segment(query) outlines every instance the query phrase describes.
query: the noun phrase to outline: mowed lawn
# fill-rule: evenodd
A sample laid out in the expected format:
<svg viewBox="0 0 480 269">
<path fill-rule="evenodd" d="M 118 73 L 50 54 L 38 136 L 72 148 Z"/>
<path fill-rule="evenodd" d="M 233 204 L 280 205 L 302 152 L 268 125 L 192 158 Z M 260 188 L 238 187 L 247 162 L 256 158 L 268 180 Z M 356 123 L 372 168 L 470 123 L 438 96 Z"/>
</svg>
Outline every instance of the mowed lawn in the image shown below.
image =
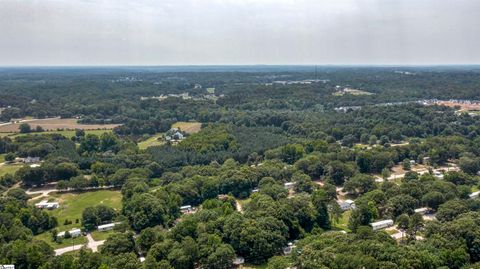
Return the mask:
<svg viewBox="0 0 480 269">
<path fill-rule="evenodd" d="M 162 138 L 163 133 L 158 133 L 147 139 L 138 143 L 139 150 L 140 149 L 147 149 L 148 147 L 157 146 L 161 145 L 165 143 Z M 160 137 L 160 141 L 159 139 Z"/>
<path fill-rule="evenodd" d="M 54 242 L 50 231 L 48 231 L 41 234 L 34 236 L 34 239 L 39 240 L 41 240 L 49 244 L 53 249 L 57 249 L 66 247 L 74 245 L 84 244 L 88 241 L 86 237 L 84 236 L 80 236 L 75 238 L 63 239 L 59 242 Z M 57 231 L 61 231 L 58 228 L 57 229 Z"/>
<path fill-rule="evenodd" d="M 0 166 L 0 176 L 3 176 L 7 174 L 11 174 L 14 175 L 16 171 L 20 169 L 23 165 L 24 164 L 5 164 Z"/>
<path fill-rule="evenodd" d="M 95 191 L 79 193 L 66 193 L 60 194 L 58 193 L 50 194 L 49 199 L 60 202 L 60 208 L 48 212 L 58 219 L 58 224 L 57 231 L 63 231 L 73 228 L 81 228 L 81 221 L 82 213 L 85 208 L 100 205 L 105 205 L 113 208 L 117 210 L 121 210 L 121 202 L 122 196 L 120 191 L 104 190 L 98 190 L 100 191 Z M 68 219 L 73 223 L 69 225 L 64 225 L 64 221 Z M 77 218 L 79 223 L 75 223 Z"/>
</svg>

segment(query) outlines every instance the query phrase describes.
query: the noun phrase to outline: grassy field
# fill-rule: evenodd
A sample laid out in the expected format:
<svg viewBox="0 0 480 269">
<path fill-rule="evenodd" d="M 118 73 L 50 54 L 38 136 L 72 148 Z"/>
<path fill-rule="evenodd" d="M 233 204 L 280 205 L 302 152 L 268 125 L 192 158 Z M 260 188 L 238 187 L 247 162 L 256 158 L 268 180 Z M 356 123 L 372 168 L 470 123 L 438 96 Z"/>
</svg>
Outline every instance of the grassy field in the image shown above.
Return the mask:
<svg viewBox="0 0 480 269">
<path fill-rule="evenodd" d="M 342 216 L 339 218 L 339 222 L 337 223 L 333 223 L 333 227 L 335 227 L 335 228 L 349 232 L 350 232 L 350 229 L 348 227 L 348 222 L 351 214 L 351 210 L 349 210 L 344 212 L 343 212 Z"/>
<path fill-rule="evenodd" d="M 76 122 L 79 120 L 75 119 L 47 118 L 49 119 L 29 119 L 24 121 L 11 124 L 5 125 L 0 126 L 0 132 L 6 132 L 4 133 L 15 132 L 19 132 L 19 126 L 24 123 L 29 124 L 33 129 L 40 125 L 44 130 L 49 131 L 61 129 L 69 129 L 73 130 L 78 129 L 88 130 L 107 129 L 112 129 L 120 125 L 118 124 L 83 124 Z"/>
<path fill-rule="evenodd" d="M 4 162 L 5 160 L 5 155 L 7 154 L 0 154 L 0 163 Z"/>
<path fill-rule="evenodd" d="M 53 241 L 52 237 L 50 232 L 47 232 L 34 236 L 34 239 L 41 240 L 47 243 L 55 249 L 63 248 L 69 246 L 87 243 L 88 239 L 84 236 L 76 237 L 77 238 L 64 239 L 59 243 Z M 58 228 L 57 229 L 58 232 L 63 231 Z"/>
<path fill-rule="evenodd" d="M 12 174 L 12 175 L 24 165 L 22 164 L 6 164 L 1 166 L 0 167 L 0 176 L 2 176 L 8 174 Z"/>
<path fill-rule="evenodd" d="M 178 128 L 183 131 L 190 134 L 199 132 L 201 128 L 201 123 L 197 122 L 178 122 L 174 124 L 173 123 L 172 128 Z"/>
<path fill-rule="evenodd" d="M 158 140 L 158 138 L 161 138 L 163 134 L 161 133 L 159 133 L 145 140 L 138 143 L 139 150 L 140 149 L 146 149 L 149 147 L 154 146 L 158 146 L 163 144 L 165 142 L 161 140 Z"/>
<path fill-rule="evenodd" d="M 92 238 L 96 241 L 106 240 L 110 235 L 115 234 L 115 231 L 113 230 L 109 231 L 102 232 L 96 231 L 91 232 Z"/>
<path fill-rule="evenodd" d="M 121 210 L 121 195 L 120 191 L 100 190 L 101 191 L 96 191 L 80 193 L 65 193 L 61 194 L 55 193 L 49 195 L 60 203 L 60 208 L 55 210 L 49 211 L 52 215 L 56 217 L 58 221 L 58 225 L 57 229 L 60 231 L 68 230 L 72 228 L 77 228 L 81 227 L 81 216 L 84 209 L 88 207 L 102 204 L 103 205 L 109 206 L 117 210 Z M 63 225 L 66 218 L 74 223 L 68 225 Z M 75 223 L 76 218 L 80 220 L 79 223 Z"/>
<path fill-rule="evenodd" d="M 37 134 L 39 135 L 44 134 L 59 134 L 69 138 L 75 135 L 75 131 L 73 130 L 63 130 L 61 131 L 54 131 L 38 132 L 40 133 L 34 132 L 28 134 Z M 105 132 L 109 133 L 113 131 L 111 130 L 85 130 L 86 135 L 87 134 L 94 134 L 99 136 Z M 23 134 L 10 132 L 11 133 L 0 133 L 0 137 L 8 136 L 9 137 L 13 139 L 13 138 L 27 135 L 27 134 Z"/>
</svg>

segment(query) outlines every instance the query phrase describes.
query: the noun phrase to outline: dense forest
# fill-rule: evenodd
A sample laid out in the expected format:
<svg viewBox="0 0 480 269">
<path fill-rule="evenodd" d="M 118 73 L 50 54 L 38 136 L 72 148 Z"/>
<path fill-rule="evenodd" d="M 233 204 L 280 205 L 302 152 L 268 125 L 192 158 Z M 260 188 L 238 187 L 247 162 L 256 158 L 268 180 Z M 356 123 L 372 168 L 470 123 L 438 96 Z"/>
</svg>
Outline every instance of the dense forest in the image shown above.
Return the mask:
<svg viewBox="0 0 480 269">
<path fill-rule="evenodd" d="M 0 134 L 0 155 L 5 161 L 0 166 L 0 171 L 20 159 L 41 158 L 36 165 L 23 164 L 16 172 L 0 173 L 0 264 L 14 264 L 18 268 L 66 269 L 113 268 L 201 268 L 266 267 L 274 269 L 293 268 L 480 268 L 480 199 L 476 199 L 480 185 L 480 113 L 452 107 L 416 102 L 424 100 L 480 100 L 480 67 L 242 67 L 128 68 L 0 69 L 0 122 L 29 118 L 77 118 L 81 124 L 120 123 L 113 131 L 92 133 L 77 129 L 70 135 L 60 132 L 29 129 L 21 134 Z M 81 218 L 62 224 L 56 216 L 59 209 L 47 210 L 34 205 L 37 198 L 27 192 L 32 188 L 53 186 L 58 193 L 82 194 L 105 189 L 121 192 L 120 210 L 98 202 L 81 209 Z M 60 227 L 77 227 L 89 237 L 101 224 L 118 223 L 96 252 L 87 247 L 59 255 L 54 245 L 68 239 L 56 238 Z M 163 139 L 176 122 L 201 122 L 201 131 L 182 134 L 182 139 L 168 140 L 143 148 L 139 144 L 153 138 Z M 389 229 L 376 229 L 372 222 L 392 220 Z M 347 200 L 355 204 L 347 208 L 342 207 Z M 343 89 L 357 89 L 354 95 Z"/>
</svg>

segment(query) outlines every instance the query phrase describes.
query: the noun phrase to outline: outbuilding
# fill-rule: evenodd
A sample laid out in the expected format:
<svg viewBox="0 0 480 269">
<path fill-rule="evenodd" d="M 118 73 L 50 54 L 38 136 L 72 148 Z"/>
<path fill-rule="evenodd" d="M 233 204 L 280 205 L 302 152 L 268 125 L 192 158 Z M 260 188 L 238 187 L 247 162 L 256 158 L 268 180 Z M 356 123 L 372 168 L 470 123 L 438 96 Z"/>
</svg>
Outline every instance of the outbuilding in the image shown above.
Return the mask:
<svg viewBox="0 0 480 269">
<path fill-rule="evenodd" d="M 472 193 L 469 195 L 470 200 L 471 199 L 475 199 L 479 197 L 480 195 L 480 191 L 477 191 Z"/>
<path fill-rule="evenodd" d="M 110 224 L 99 225 L 97 228 L 98 231 L 106 231 L 113 230 L 116 224 L 117 223 L 108 223 Z"/>
<path fill-rule="evenodd" d="M 393 220 L 389 219 L 385 220 L 384 220 L 376 222 L 370 223 L 370 224 L 374 231 L 386 228 L 393 226 L 394 223 Z"/>
</svg>

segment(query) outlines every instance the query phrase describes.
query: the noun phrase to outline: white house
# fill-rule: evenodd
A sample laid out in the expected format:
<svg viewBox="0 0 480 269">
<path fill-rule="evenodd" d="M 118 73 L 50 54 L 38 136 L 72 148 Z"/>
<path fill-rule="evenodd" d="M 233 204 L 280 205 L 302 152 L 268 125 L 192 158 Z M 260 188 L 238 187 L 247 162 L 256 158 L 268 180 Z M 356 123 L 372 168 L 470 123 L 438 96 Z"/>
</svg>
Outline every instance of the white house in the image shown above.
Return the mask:
<svg viewBox="0 0 480 269">
<path fill-rule="evenodd" d="M 29 164 L 37 163 L 41 160 L 40 159 L 39 157 L 32 157 L 28 156 L 28 157 L 24 159 L 24 163 Z"/>
<path fill-rule="evenodd" d="M 370 223 L 374 231 L 386 228 L 393 226 L 394 223 L 393 220 L 389 219 L 388 220 L 384 220 L 376 222 Z"/>
<path fill-rule="evenodd" d="M 57 202 L 49 202 L 45 200 L 35 204 L 36 207 L 40 209 L 51 209 L 49 210 L 57 209 L 59 207 L 59 203 Z"/>
<path fill-rule="evenodd" d="M 351 209 L 355 209 L 355 204 L 353 200 L 348 199 L 344 201 L 337 201 L 337 202 L 343 211 L 345 211 Z"/>
<path fill-rule="evenodd" d="M 479 197 L 480 195 L 480 191 L 477 191 L 472 193 L 469 195 L 470 200 L 471 199 L 475 199 Z"/>
<path fill-rule="evenodd" d="M 73 229 L 69 231 L 70 236 L 74 238 L 75 237 L 81 236 L 81 230 L 77 228 L 78 229 Z M 65 231 L 64 231 L 57 233 L 57 237 L 64 237 L 65 235 Z"/>
<path fill-rule="evenodd" d="M 295 183 L 296 182 L 288 182 L 284 184 L 284 187 L 287 189 L 292 189 L 294 187 Z"/>
</svg>

